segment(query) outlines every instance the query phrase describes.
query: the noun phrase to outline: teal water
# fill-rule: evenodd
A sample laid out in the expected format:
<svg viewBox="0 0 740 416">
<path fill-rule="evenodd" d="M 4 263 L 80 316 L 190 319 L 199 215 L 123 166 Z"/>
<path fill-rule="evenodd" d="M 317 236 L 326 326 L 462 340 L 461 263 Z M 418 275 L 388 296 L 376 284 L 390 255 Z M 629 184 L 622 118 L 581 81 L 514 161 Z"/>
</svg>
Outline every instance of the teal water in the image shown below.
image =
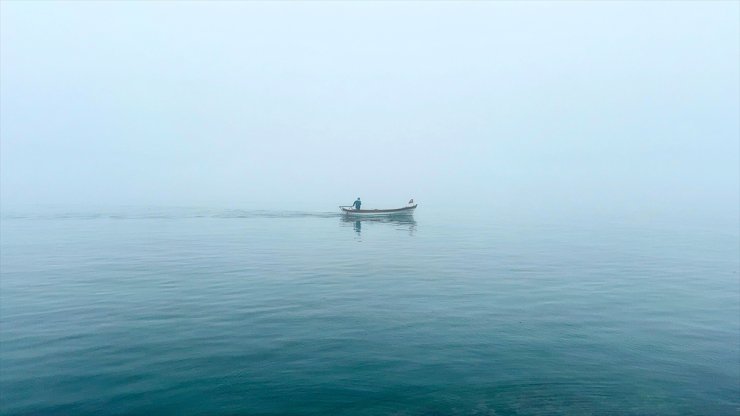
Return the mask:
<svg viewBox="0 0 740 416">
<path fill-rule="evenodd" d="M 740 415 L 740 290 L 737 222 L 572 221 L 455 217 L 420 210 L 413 220 L 348 221 L 332 213 L 219 210 L 162 210 L 155 212 L 5 214 L 0 225 L 0 412 L 5 415 L 102 415 L 107 414 L 244 415 Z"/>
</svg>

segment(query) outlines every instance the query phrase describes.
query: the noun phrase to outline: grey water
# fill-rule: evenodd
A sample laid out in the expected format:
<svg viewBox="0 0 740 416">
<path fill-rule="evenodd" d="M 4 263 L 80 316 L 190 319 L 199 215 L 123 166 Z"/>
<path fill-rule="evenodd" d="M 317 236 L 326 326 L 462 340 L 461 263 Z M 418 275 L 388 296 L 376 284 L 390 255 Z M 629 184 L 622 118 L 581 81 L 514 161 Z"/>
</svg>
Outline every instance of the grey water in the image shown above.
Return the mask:
<svg viewBox="0 0 740 416">
<path fill-rule="evenodd" d="M 243 415 L 740 415 L 740 289 L 737 221 L 682 221 L 657 218 L 596 220 L 530 219 L 434 212 L 421 206 L 415 217 L 354 221 L 333 213 L 199 209 L 126 210 L 86 212 L 4 213 L 0 225 L 0 412 L 4 415 L 103 415 L 108 414 Z"/>
</svg>

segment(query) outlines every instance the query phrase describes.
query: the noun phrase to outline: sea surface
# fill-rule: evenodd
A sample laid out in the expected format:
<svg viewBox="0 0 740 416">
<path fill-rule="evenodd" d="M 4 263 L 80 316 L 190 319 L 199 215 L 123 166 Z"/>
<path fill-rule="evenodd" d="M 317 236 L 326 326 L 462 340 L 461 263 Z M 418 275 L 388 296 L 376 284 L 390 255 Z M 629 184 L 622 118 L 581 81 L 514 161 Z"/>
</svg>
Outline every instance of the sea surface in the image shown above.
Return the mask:
<svg viewBox="0 0 740 416">
<path fill-rule="evenodd" d="M 414 218 L 351 221 L 335 213 L 204 209 L 113 210 L 93 212 L 3 213 L 0 230 L 0 415 L 570 415 L 740 415 L 740 244 L 737 221 L 682 221 L 661 219 L 559 220 L 446 214 L 420 208 Z"/>
</svg>

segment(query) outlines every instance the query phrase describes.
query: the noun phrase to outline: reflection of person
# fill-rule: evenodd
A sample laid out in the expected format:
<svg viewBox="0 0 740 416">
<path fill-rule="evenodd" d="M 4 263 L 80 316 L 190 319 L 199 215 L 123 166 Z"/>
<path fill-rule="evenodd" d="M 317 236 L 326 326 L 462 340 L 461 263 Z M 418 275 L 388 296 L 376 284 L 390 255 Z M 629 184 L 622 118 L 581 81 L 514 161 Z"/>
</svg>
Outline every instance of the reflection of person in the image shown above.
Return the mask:
<svg viewBox="0 0 740 416">
<path fill-rule="evenodd" d="M 360 210 L 361 205 L 361 201 L 359 197 L 358 197 L 356 201 L 353 204 L 354 209 L 356 210 Z"/>
</svg>

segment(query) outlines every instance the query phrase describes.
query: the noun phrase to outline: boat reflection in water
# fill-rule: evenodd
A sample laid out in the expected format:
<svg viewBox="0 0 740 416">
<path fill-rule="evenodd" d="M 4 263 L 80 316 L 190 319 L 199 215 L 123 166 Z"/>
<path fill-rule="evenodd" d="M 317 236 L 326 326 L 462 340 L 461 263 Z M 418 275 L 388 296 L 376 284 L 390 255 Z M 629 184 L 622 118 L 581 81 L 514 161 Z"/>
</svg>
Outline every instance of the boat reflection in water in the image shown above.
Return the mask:
<svg viewBox="0 0 740 416">
<path fill-rule="evenodd" d="M 340 217 L 342 226 L 353 226 L 354 230 L 358 236 L 362 233 L 363 223 L 367 226 L 383 225 L 394 226 L 397 230 L 408 231 L 409 235 L 413 235 L 416 230 L 417 223 L 412 216 L 406 215 L 370 217 L 355 217 L 344 215 Z"/>
</svg>

